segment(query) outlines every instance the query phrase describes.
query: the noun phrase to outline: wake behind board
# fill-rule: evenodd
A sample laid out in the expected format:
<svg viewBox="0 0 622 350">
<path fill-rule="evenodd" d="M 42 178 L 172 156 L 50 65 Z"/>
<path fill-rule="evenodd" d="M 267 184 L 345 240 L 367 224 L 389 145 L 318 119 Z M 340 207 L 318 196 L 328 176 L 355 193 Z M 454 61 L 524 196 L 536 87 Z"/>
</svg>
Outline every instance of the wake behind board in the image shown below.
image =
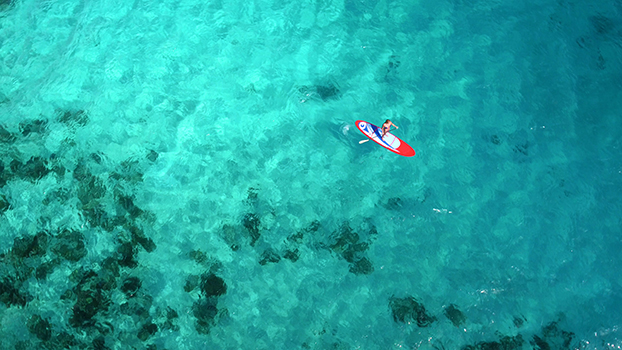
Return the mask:
<svg viewBox="0 0 622 350">
<path fill-rule="evenodd" d="M 389 132 L 386 133 L 384 137 L 382 137 L 382 129 L 375 125 L 361 120 L 357 120 L 356 125 L 359 130 L 369 138 L 378 144 L 393 152 L 406 157 L 411 157 L 415 155 L 415 152 L 411 146 Z"/>
</svg>

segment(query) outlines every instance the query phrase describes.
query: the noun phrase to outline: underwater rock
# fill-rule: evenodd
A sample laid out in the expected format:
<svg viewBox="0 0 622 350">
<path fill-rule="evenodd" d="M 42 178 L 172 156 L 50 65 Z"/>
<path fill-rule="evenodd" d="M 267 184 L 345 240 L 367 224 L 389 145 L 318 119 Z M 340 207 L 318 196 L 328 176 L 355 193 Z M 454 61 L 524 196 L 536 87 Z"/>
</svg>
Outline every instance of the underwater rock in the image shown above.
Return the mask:
<svg viewBox="0 0 622 350">
<path fill-rule="evenodd" d="M 142 326 L 138 334 L 138 338 L 142 341 L 145 341 L 150 337 L 155 334 L 158 330 L 158 329 L 157 325 L 151 322 L 148 322 Z"/>
<path fill-rule="evenodd" d="M 145 320 L 149 318 L 149 311 L 148 307 L 143 306 L 140 302 L 137 302 L 132 299 L 128 302 L 125 302 L 120 304 L 119 308 L 119 312 L 125 315 L 134 317 L 135 315 L 135 320 L 142 321 L 140 320 Z"/>
<path fill-rule="evenodd" d="M 509 349 L 507 350 L 514 349 L 522 349 L 522 344 L 523 346 L 524 341 L 521 335 L 519 334 L 518 335 L 511 337 L 509 336 L 505 336 L 500 339 L 500 342 L 504 349 Z"/>
<path fill-rule="evenodd" d="M 76 340 L 75 336 L 66 332 L 62 331 L 58 335 L 53 337 L 52 341 L 49 343 L 58 344 L 58 348 L 56 349 L 70 349 L 79 344 L 78 340 Z"/>
<path fill-rule="evenodd" d="M 59 259 L 55 259 L 41 263 L 39 266 L 36 267 L 35 272 L 35 276 L 38 280 L 42 280 L 46 279 L 49 274 L 53 271 L 53 269 L 60 265 L 61 260 Z"/>
<path fill-rule="evenodd" d="M 490 142 L 491 142 L 495 145 L 500 145 L 501 143 L 501 139 L 498 135 L 494 134 L 490 136 Z"/>
<path fill-rule="evenodd" d="M 409 323 L 415 321 L 419 327 L 427 327 L 437 319 L 427 313 L 424 306 L 418 302 L 413 296 L 409 297 L 401 298 L 390 297 L 389 304 L 393 318 L 395 322 Z"/>
<path fill-rule="evenodd" d="M 614 30 L 617 22 L 601 14 L 597 14 L 589 17 L 589 21 L 598 34 L 604 35 L 608 34 Z"/>
<path fill-rule="evenodd" d="M 5 171 L 5 168 L 3 163 L 0 159 L 0 188 L 4 187 L 6 184 L 11 178 L 11 174 L 7 171 Z"/>
<path fill-rule="evenodd" d="M 74 327 L 80 327 L 93 326 L 95 323 L 94 316 L 100 312 L 107 311 L 110 304 L 110 302 L 106 294 L 100 289 L 93 290 L 89 289 L 80 289 L 76 291 L 77 300 L 72 309 L 72 315 L 69 320 L 70 325 Z"/>
<path fill-rule="evenodd" d="M 606 61 L 601 52 L 599 50 L 599 54 L 597 60 L 597 64 L 596 64 L 598 68 L 602 70 L 606 69 Z"/>
<path fill-rule="evenodd" d="M 121 284 L 120 290 L 129 298 L 134 297 L 135 295 L 141 287 L 142 283 L 139 278 L 135 277 L 129 277 L 124 280 L 122 286 Z"/>
<path fill-rule="evenodd" d="M 273 249 L 269 248 L 263 252 L 259 261 L 260 266 L 261 265 L 265 265 L 268 263 L 278 263 L 281 259 L 281 258 Z"/>
<path fill-rule="evenodd" d="M 152 150 L 149 150 L 149 152 L 146 157 L 149 161 L 154 162 L 158 159 L 159 155 L 156 151 Z"/>
<path fill-rule="evenodd" d="M 119 277 L 120 273 L 120 269 L 119 266 L 118 261 L 111 257 L 108 257 L 103 260 L 101 265 L 102 267 L 102 273 L 110 274 L 114 277 Z"/>
<path fill-rule="evenodd" d="M 302 241 L 304 237 L 304 231 L 300 231 L 295 234 L 291 235 L 287 238 L 288 240 L 288 241 L 299 244 L 303 242 Z"/>
<path fill-rule="evenodd" d="M 549 344 L 538 336 L 534 334 L 533 338 L 532 342 L 531 342 L 533 346 L 535 346 L 534 350 L 550 350 L 551 348 Z M 560 350 L 564 348 L 559 348 Z"/>
<path fill-rule="evenodd" d="M 6 212 L 11 207 L 5 196 L 0 194 L 0 213 Z"/>
<path fill-rule="evenodd" d="M 256 188 L 250 187 L 247 192 L 247 201 L 252 202 L 253 202 L 257 201 L 258 197 L 258 191 Z"/>
<path fill-rule="evenodd" d="M 22 163 L 14 159 L 10 164 L 10 168 L 14 175 L 20 178 L 35 181 L 40 179 L 47 175 L 50 171 L 47 167 L 47 161 L 41 157 L 31 157 L 26 163 Z"/>
<path fill-rule="evenodd" d="M 333 99 L 338 99 L 340 96 L 340 92 L 338 88 L 334 84 L 330 83 L 326 84 L 328 85 L 316 85 L 315 88 L 317 93 L 322 100 L 325 101 Z"/>
<path fill-rule="evenodd" d="M 89 120 L 89 118 L 86 112 L 82 110 L 78 110 L 76 111 L 61 111 L 57 112 L 58 118 L 59 121 L 64 124 L 73 125 L 83 126 L 87 124 Z"/>
<path fill-rule="evenodd" d="M 46 192 L 48 193 L 42 201 L 42 204 L 46 205 L 46 206 L 53 202 L 58 201 L 62 203 L 66 202 L 68 199 L 72 198 L 72 194 L 69 189 L 63 188 L 59 188 L 57 189 Z"/>
<path fill-rule="evenodd" d="M 295 243 L 302 243 L 302 241 L 305 235 L 311 233 L 315 233 L 319 230 L 320 226 L 320 222 L 317 220 L 313 220 L 307 227 L 300 231 L 288 237 L 288 241 Z"/>
<path fill-rule="evenodd" d="M 191 258 L 196 262 L 200 264 L 205 264 L 209 263 L 209 259 L 207 255 L 201 251 L 199 250 L 191 250 L 189 254 L 190 258 Z"/>
<path fill-rule="evenodd" d="M 369 244 L 365 242 L 359 242 L 359 243 L 348 245 L 346 249 L 343 251 L 342 255 L 345 260 L 351 263 L 358 261 L 361 259 L 361 255 L 369 248 Z"/>
<path fill-rule="evenodd" d="M 22 122 L 18 125 L 21 131 L 23 136 L 27 136 L 31 133 L 37 133 L 41 134 L 44 133 L 47 126 L 47 121 L 41 120 L 35 120 L 27 122 Z"/>
<path fill-rule="evenodd" d="M 94 162 L 98 164 L 102 164 L 102 163 L 104 159 L 104 155 L 101 153 L 92 153 L 91 152 L 90 157 Z"/>
<path fill-rule="evenodd" d="M 293 262 L 296 262 L 299 258 L 299 250 L 297 249 L 293 250 L 287 250 L 283 256 L 283 258 L 287 259 Z"/>
<path fill-rule="evenodd" d="M 237 251 L 240 247 L 239 243 L 240 239 L 238 234 L 238 231 L 234 226 L 226 224 L 222 226 L 222 234 L 223 238 L 225 241 L 233 251 Z"/>
<path fill-rule="evenodd" d="M 530 141 L 530 136 L 525 129 L 520 129 L 509 135 L 508 143 L 514 144 L 513 151 L 514 153 L 523 155 L 528 157 L 529 153 L 529 148 L 531 144 Z"/>
<path fill-rule="evenodd" d="M 468 345 L 462 348 L 462 350 L 518 350 L 522 349 L 524 341 L 520 334 L 514 337 L 506 336 L 502 337 L 498 342 L 494 341 L 488 342 L 480 342 L 475 345 Z"/>
<path fill-rule="evenodd" d="M 83 258 L 87 253 L 84 242 L 84 237 L 82 233 L 76 231 L 64 230 L 54 238 L 54 242 L 51 246 L 51 251 L 61 256 L 67 260 L 74 262 L 76 262 Z"/>
<path fill-rule="evenodd" d="M 378 233 L 377 229 L 375 225 L 372 225 L 369 227 L 368 234 L 372 240 L 373 240 Z"/>
<path fill-rule="evenodd" d="M 305 229 L 306 232 L 309 233 L 314 233 L 318 231 L 321 226 L 321 223 L 317 220 L 313 220 Z"/>
<path fill-rule="evenodd" d="M 106 191 L 105 187 L 100 180 L 96 177 L 91 175 L 87 175 L 85 181 L 81 181 L 77 191 L 78 200 L 79 199 L 83 205 L 87 205 L 93 201 L 101 198 L 105 195 Z"/>
<path fill-rule="evenodd" d="M 399 210 L 402 206 L 402 200 L 398 197 L 392 197 L 387 200 L 386 208 L 390 210 Z"/>
<path fill-rule="evenodd" d="M 137 320 L 141 322 L 151 319 L 150 311 L 152 307 L 153 301 L 153 297 L 144 293 L 140 293 L 134 297 L 130 298 L 125 302 L 120 305 L 119 310 L 123 314 L 131 316 L 136 316 L 135 321 Z"/>
<path fill-rule="evenodd" d="M 76 296 L 79 291 L 90 289 L 93 290 L 100 290 L 105 292 L 109 292 L 116 288 L 117 285 L 116 278 L 111 272 L 102 268 L 98 273 L 90 269 L 80 267 L 80 268 L 72 272 L 69 277 L 70 281 L 77 282 L 78 284 L 75 289 Z"/>
<path fill-rule="evenodd" d="M 184 290 L 189 293 L 190 292 L 197 288 L 199 284 L 199 276 L 197 275 L 190 275 L 186 278 L 186 282 L 184 286 Z"/>
<path fill-rule="evenodd" d="M 95 327 L 100 334 L 103 335 L 113 334 L 115 330 L 114 326 L 109 322 L 107 321 L 100 321 L 95 324 Z"/>
<path fill-rule="evenodd" d="M 93 338 L 92 346 L 93 350 L 109 350 L 110 348 L 106 346 L 106 344 L 105 337 L 104 337 L 100 335 L 94 339 Z"/>
<path fill-rule="evenodd" d="M 138 243 L 148 252 L 153 252 L 156 248 L 156 246 L 152 239 L 147 237 L 141 229 L 137 227 L 132 225 L 129 229 L 132 236 L 132 240 Z"/>
<path fill-rule="evenodd" d="M 524 155 L 527 156 L 529 155 L 529 150 L 528 152 L 529 147 L 529 143 L 525 142 L 527 143 L 520 144 L 514 145 L 516 146 L 512 149 L 515 153 L 519 153 Z"/>
<path fill-rule="evenodd" d="M 360 236 L 346 222 L 341 225 L 338 229 L 331 234 L 331 239 L 333 243 L 328 246 L 334 252 L 338 254 L 347 261 L 350 265 L 349 271 L 357 275 L 363 275 L 371 274 L 374 270 L 373 266 L 370 260 L 364 256 L 369 247 L 370 242 L 360 241 Z M 368 239 L 371 240 L 378 233 L 374 225 L 368 226 L 369 230 Z"/>
<path fill-rule="evenodd" d="M 167 307 L 167 319 L 171 320 L 179 317 L 178 313 L 173 309 L 171 307 Z"/>
<path fill-rule="evenodd" d="M 355 274 L 356 275 L 367 275 L 371 274 L 374 270 L 373 266 L 370 260 L 365 257 L 362 258 L 350 264 L 350 268 L 349 270 L 350 272 Z"/>
<path fill-rule="evenodd" d="M 133 198 L 129 196 L 124 196 L 122 195 L 118 197 L 118 202 L 121 206 L 129 214 L 132 219 L 135 219 L 143 213 L 143 210 L 136 206 L 133 202 Z"/>
<path fill-rule="evenodd" d="M 134 256 L 135 252 L 134 245 L 129 242 L 124 242 L 118 247 L 117 252 L 119 256 L 118 263 L 119 265 L 124 267 L 135 268 L 138 264 Z"/>
<path fill-rule="evenodd" d="M 110 178 L 118 180 L 122 180 L 133 183 L 139 182 L 143 182 L 143 172 L 141 168 L 141 164 L 136 160 L 129 159 L 120 163 L 121 172 L 111 172 Z"/>
<path fill-rule="evenodd" d="M 28 297 L 25 295 L 21 294 L 15 285 L 15 281 L 9 277 L 4 277 L 0 282 L 0 302 L 4 303 L 8 308 L 14 305 L 23 307 L 26 305 Z"/>
<path fill-rule="evenodd" d="M 216 297 L 225 294 L 227 290 L 227 286 L 223 279 L 211 273 L 201 275 L 201 280 L 200 285 L 201 291 L 205 297 Z"/>
<path fill-rule="evenodd" d="M 20 238 L 18 237 L 14 238 L 14 243 L 11 251 L 13 255 L 21 259 L 37 256 L 41 256 L 45 255 L 48 245 L 48 235 L 44 232 L 40 232 L 33 236 L 22 237 Z"/>
<path fill-rule="evenodd" d="M 389 61 L 387 65 L 387 73 L 389 73 L 395 70 L 399 67 L 401 63 L 395 55 L 391 55 L 389 59 Z"/>
<path fill-rule="evenodd" d="M 340 96 L 340 92 L 338 87 L 334 84 L 329 82 L 328 84 L 324 85 L 319 84 L 310 87 L 304 85 L 299 87 L 298 91 L 301 95 L 301 102 L 305 102 L 311 99 L 315 99 L 318 97 L 325 102 L 331 100 L 338 99 Z"/>
<path fill-rule="evenodd" d="M 348 246 L 357 243 L 359 239 L 359 235 L 355 232 L 352 229 L 347 223 L 344 223 L 337 231 L 333 232 L 333 235 L 335 242 L 329 246 L 334 251 L 340 254 L 347 249 Z"/>
<path fill-rule="evenodd" d="M 454 304 L 450 304 L 444 311 L 445 316 L 451 321 L 454 326 L 459 327 L 466 321 L 466 317 L 464 315 Z"/>
<path fill-rule="evenodd" d="M 114 226 L 109 225 L 110 219 L 106 211 L 101 208 L 100 204 L 95 207 L 89 208 L 83 208 L 82 211 L 83 216 L 87 221 L 91 227 L 103 227 L 106 231 L 111 232 Z"/>
<path fill-rule="evenodd" d="M 260 236 L 260 227 L 261 223 L 259 218 L 256 214 L 252 213 L 247 213 L 244 217 L 242 223 L 247 230 L 251 238 L 250 246 L 254 246 L 256 242 Z"/>
<path fill-rule="evenodd" d="M 28 319 L 27 326 L 28 330 L 39 339 L 43 341 L 49 341 L 52 335 L 51 329 L 51 325 L 48 320 L 43 319 L 40 315 L 33 315 Z"/>
<path fill-rule="evenodd" d="M 196 330 L 201 334 L 208 334 L 211 328 L 215 323 L 215 319 L 219 312 L 217 307 L 215 298 L 204 298 L 199 300 L 193 304 L 193 314 L 197 320 L 196 326 Z"/>
<path fill-rule="evenodd" d="M 513 320 L 514 325 L 518 328 L 521 328 L 526 320 L 522 315 L 521 317 L 515 316 Z"/>
<path fill-rule="evenodd" d="M 167 307 L 166 311 L 164 316 L 161 312 L 158 318 L 159 330 L 167 330 L 178 331 L 179 327 L 176 323 L 176 321 L 179 317 L 178 312 L 171 308 L 172 307 Z"/>
<path fill-rule="evenodd" d="M 401 63 L 397 56 L 393 55 L 391 55 L 388 62 L 386 66 L 386 71 L 384 77 L 385 81 L 390 83 L 394 81 L 398 76 L 398 68 L 400 67 Z"/>
<path fill-rule="evenodd" d="M 60 296 L 60 300 L 71 300 L 75 295 L 72 290 L 68 289 Z"/>
<path fill-rule="evenodd" d="M 51 172 L 55 173 L 59 179 L 64 177 L 66 172 L 67 172 L 67 168 L 63 166 L 60 162 L 56 161 L 56 156 L 57 155 L 54 154 L 50 155 L 50 157 L 48 167 L 49 167 Z M 65 191 L 67 191 L 64 189 L 60 189 Z"/>
<path fill-rule="evenodd" d="M 82 207 L 82 213 L 91 226 L 92 227 L 100 227 L 106 231 L 111 232 L 115 227 L 124 225 L 127 223 L 127 219 L 123 216 L 110 216 L 103 208 L 99 203 L 95 206 L 91 207 Z"/>
<path fill-rule="evenodd" d="M 11 132 L 7 131 L 4 127 L 0 125 L 0 143 L 4 143 L 11 144 L 14 142 L 15 142 L 16 138 Z"/>
<path fill-rule="evenodd" d="M 83 182 L 87 181 L 90 176 L 92 176 L 84 161 L 82 160 L 78 162 L 78 163 L 73 171 L 73 178 L 79 182 Z"/>
<path fill-rule="evenodd" d="M 579 348 L 578 344 L 573 344 L 575 334 L 571 332 L 566 331 L 559 328 L 557 322 L 552 322 L 542 328 L 542 337 L 534 336 L 531 344 L 537 346 L 540 350 L 553 349 L 572 349 Z"/>
</svg>

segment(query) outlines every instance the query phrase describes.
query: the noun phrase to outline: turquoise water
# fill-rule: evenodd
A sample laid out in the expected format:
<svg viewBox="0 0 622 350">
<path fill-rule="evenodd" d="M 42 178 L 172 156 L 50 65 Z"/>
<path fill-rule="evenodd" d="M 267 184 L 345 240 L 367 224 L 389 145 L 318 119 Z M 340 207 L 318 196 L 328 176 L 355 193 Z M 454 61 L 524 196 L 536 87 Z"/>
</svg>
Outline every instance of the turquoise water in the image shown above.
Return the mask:
<svg viewBox="0 0 622 350">
<path fill-rule="evenodd" d="M 0 3 L 0 349 L 523 349 L 606 349 L 622 347 L 621 215 L 622 145 L 622 3 L 602 1 L 583 4 L 567 1 L 530 2 L 494 1 L 230 1 L 94 2 L 14 0 Z M 353 123 L 357 118 L 380 124 L 389 117 L 400 128 L 394 132 L 418 152 L 414 158 L 399 157 L 364 139 Z"/>
</svg>

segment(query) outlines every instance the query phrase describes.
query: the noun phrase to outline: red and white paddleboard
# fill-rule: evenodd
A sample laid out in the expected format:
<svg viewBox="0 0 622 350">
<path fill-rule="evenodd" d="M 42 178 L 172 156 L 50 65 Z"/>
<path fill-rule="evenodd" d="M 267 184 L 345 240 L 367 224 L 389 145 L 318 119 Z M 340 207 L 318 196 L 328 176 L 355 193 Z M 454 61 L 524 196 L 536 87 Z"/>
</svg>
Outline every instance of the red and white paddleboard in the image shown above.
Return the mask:
<svg viewBox="0 0 622 350">
<path fill-rule="evenodd" d="M 369 138 L 378 144 L 393 152 L 406 157 L 411 157 L 415 155 L 415 152 L 411 146 L 389 132 L 386 133 L 384 137 L 382 137 L 382 130 L 380 127 L 365 121 L 359 120 L 355 122 L 358 129 Z"/>
</svg>

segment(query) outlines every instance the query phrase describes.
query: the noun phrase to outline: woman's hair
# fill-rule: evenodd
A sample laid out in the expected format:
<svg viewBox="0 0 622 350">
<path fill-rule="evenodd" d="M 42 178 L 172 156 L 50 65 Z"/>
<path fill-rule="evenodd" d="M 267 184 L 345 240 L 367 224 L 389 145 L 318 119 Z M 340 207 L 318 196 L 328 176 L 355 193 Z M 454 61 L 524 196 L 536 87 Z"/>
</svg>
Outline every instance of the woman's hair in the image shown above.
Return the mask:
<svg viewBox="0 0 622 350">
<path fill-rule="evenodd" d="M 390 119 L 387 119 L 385 122 L 385 123 L 390 122 Z"/>
</svg>

